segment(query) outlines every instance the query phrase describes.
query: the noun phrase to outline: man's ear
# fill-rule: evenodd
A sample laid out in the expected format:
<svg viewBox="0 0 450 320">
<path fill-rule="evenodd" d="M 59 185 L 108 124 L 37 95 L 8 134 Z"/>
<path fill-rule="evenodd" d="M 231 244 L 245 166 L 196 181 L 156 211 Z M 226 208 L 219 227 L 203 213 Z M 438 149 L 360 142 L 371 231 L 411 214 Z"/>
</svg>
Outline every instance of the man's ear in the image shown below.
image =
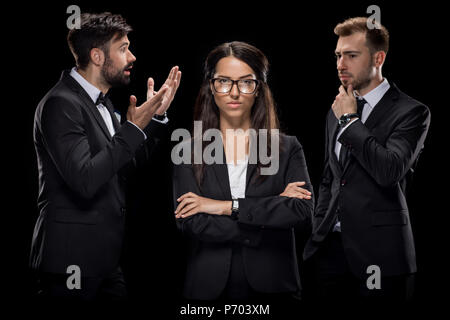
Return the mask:
<svg viewBox="0 0 450 320">
<path fill-rule="evenodd" d="M 92 48 L 90 52 L 90 59 L 94 65 L 98 66 L 102 66 L 105 60 L 105 56 L 103 51 L 101 49 L 97 48 Z"/>
<path fill-rule="evenodd" d="M 381 67 L 384 63 L 386 57 L 386 53 L 383 51 L 377 51 L 374 55 L 374 63 L 376 68 Z"/>
</svg>

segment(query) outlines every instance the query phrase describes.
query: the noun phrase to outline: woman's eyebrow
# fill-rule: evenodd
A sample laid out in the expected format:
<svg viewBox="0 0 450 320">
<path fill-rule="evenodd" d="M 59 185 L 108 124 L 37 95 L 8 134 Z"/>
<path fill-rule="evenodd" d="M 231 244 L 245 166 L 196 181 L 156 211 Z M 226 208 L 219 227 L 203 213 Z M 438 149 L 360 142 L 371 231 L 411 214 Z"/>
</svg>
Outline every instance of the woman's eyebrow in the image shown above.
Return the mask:
<svg viewBox="0 0 450 320">
<path fill-rule="evenodd" d="M 239 77 L 239 79 L 245 78 L 251 76 L 252 76 L 253 78 L 254 74 L 249 74 Z M 226 78 L 231 79 L 231 77 L 223 75 L 218 74 L 217 77 Z"/>
</svg>

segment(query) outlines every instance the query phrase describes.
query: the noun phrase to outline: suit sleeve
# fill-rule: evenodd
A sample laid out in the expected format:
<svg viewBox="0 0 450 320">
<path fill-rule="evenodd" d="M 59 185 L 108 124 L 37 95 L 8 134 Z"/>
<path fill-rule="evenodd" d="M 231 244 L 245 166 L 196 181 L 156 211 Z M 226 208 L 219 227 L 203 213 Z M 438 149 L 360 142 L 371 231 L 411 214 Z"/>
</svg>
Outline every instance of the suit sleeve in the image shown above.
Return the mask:
<svg viewBox="0 0 450 320">
<path fill-rule="evenodd" d="M 102 186 L 106 183 L 128 162 L 134 157 L 136 151 L 144 141 L 144 136 L 133 124 L 125 123 L 112 139 L 101 151 L 96 154 L 91 153 L 81 108 L 64 97 L 50 97 L 42 107 L 39 124 L 45 145 L 57 169 L 69 187 L 79 194 L 83 198 L 92 198 Z"/>
<path fill-rule="evenodd" d="M 121 175 L 124 177 L 147 165 L 158 146 L 162 141 L 168 141 L 169 130 L 167 125 L 156 121 L 152 120 L 144 130 L 143 130 L 147 138 L 141 145 L 136 152 L 134 157 L 121 171 Z"/>
<path fill-rule="evenodd" d="M 239 227 L 237 221 L 228 216 L 213 215 L 205 213 L 198 213 L 194 215 L 186 218 L 180 218 L 176 220 L 177 226 L 184 234 L 202 241 L 211 242 L 226 242 L 230 241 L 239 242 L 245 242 L 248 246 L 257 245 L 259 230 L 251 230 Z M 188 192 L 192 192 L 198 195 L 202 195 L 196 182 L 193 169 L 191 165 L 182 165 L 175 165 L 173 171 L 173 183 L 174 209 L 178 206 L 177 198 Z"/>
<path fill-rule="evenodd" d="M 286 197 L 277 194 L 272 196 L 239 199 L 239 223 L 247 225 L 263 227 L 281 228 L 286 229 L 298 226 L 301 223 L 310 223 L 313 212 L 314 204 L 314 194 L 310 200 Z M 285 180 L 285 185 L 292 182 L 301 181 L 305 181 L 306 185 L 302 188 L 308 189 L 311 192 L 313 192 L 302 147 L 299 143 L 296 138 L 292 138 L 290 142 L 289 158 L 286 171 Z"/>
<path fill-rule="evenodd" d="M 427 107 L 423 105 L 417 105 L 404 115 L 398 122 L 384 145 L 380 144 L 365 125 L 360 120 L 356 121 L 340 136 L 339 141 L 344 145 L 348 147 L 357 160 L 379 185 L 386 187 L 394 185 L 399 182 L 413 165 L 423 146 L 430 122 L 430 113 Z"/>
<path fill-rule="evenodd" d="M 324 167 L 320 182 L 319 187 L 317 202 L 314 213 L 313 222 L 313 231 L 318 226 L 324 217 L 328 209 L 331 198 L 331 186 L 333 178 L 329 163 L 329 140 L 328 123 L 326 123 L 325 138 L 324 166 Z"/>
</svg>

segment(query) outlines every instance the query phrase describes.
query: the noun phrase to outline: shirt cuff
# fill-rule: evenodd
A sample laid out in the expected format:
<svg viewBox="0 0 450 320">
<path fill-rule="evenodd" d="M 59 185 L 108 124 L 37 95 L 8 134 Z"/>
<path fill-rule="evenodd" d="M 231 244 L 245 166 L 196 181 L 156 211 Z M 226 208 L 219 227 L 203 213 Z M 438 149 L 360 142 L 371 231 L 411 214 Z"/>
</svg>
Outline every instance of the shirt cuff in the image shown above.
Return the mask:
<svg viewBox="0 0 450 320">
<path fill-rule="evenodd" d="M 346 129 L 353 123 L 360 118 L 354 118 L 341 129 L 337 137 L 338 140 L 339 138 Z"/>
<path fill-rule="evenodd" d="M 148 139 L 147 138 L 147 136 L 142 129 L 137 126 L 137 125 L 132 122 L 128 120 L 126 121 L 128 122 L 135 126 L 144 136 L 144 140 Z"/>
<path fill-rule="evenodd" d="M 164 116 L 166 117 L 162 120 L 159 120 L 153 117 L 152 120 L 156 121 L 163 124 L 167 124 L 169 120 L 167 116 Z"/>
<path fill-rule="evenodd" d="M 341 222 L 339 221 L 334 225 L 333 230 L 333 232 L 341 232 Z"/>
</svg>

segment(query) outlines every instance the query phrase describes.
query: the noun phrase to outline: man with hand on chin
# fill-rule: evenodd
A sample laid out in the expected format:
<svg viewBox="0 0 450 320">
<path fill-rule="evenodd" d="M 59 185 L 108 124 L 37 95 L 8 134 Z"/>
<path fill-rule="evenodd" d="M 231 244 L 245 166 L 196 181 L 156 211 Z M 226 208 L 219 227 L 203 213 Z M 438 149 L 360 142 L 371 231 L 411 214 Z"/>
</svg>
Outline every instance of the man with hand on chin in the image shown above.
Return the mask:
<svg viewBox="0 0 450 320">
<path fill-rule="evenodd" d="M 40 102 L 35 113 L 34 138 L 39 170 L 39 189 L 38 206 L 40 213 L 35 226 L 32 242 L 30 264 L 37 274 L 39 295 L 48 298 L 58 298 L 84 300 L 108 299 L 113 300 L 123 300 L 127 295 L 124 279 L 119 264 L 123 238 L 126 210 L 124 183 L 129 170 L 148 160 L 153 148 L 166 129 L 167 120 L 165 113 L 172 101 L 180 83 L 181 72 L 174 66 L 159 92 L 154 92 L 154 79 L 148 79 L 147 101 L 138 107 L 136 96 L 131 96 L 126 119 L 121 125 L 114 112 L 114 108 L 107 96 L 109 88 L 128 84 L 133 64 L 136 59 L 129 49 L 130 42 L 127 35 L 132 29 L 119 14 L 81 14 L 81 28 L 68 31 L 68 43 L 76 61 L 76 67 L 71 70 L 64 71 L 59 81 Z M 136 152 L 145 148 L 145 152 Z"/>
<path fill-rule="evenodd" d="M 342 302 L 353 302 L 361 300 L 406 301 L 412 296 L 416 267 L 414 244 L 405 192 L 407 182 L 416 164 L 424 143 L 430 123 L 430 112 L 426 106 L 405 94 L 383 77 L 381 71 L 389 47 L 389 33 L 379 22 L 374 30 L 367 27 L 367 18 L 350 18 L 336 26 L 334 32 L 339 37 L 336 48 L 337 68 L 341 84 L 339 91 L 327 117 L 326 132 L 325 166 L 320 185 L 318 199 L 313 219 L 313 233 L 305 248 L 304 257 L 313 263 L 316 275 L 316 295 L 321 301 Z M 368 278 L 373 272 L 377 271 L 377 281 L 367 283 Z"/>
</svg>

